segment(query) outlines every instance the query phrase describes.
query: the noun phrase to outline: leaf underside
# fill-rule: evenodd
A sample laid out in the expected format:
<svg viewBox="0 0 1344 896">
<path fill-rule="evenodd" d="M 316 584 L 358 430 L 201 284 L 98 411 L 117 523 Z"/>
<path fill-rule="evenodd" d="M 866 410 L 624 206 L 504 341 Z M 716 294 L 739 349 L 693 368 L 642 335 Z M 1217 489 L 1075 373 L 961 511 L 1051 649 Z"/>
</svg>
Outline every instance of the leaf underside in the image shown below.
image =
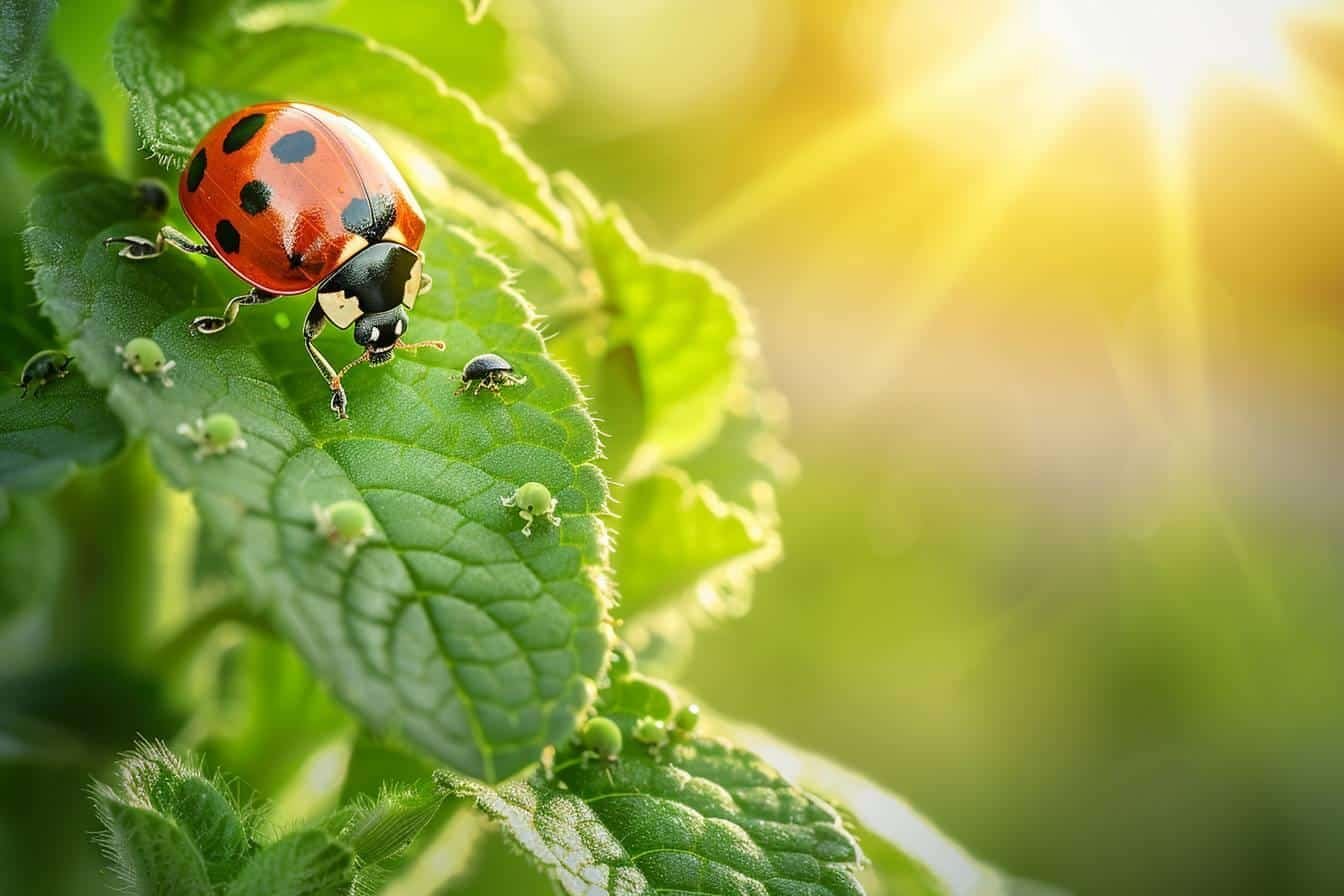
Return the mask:
<svg viewBox="0 0 1344 896">
<path fill-rule="evenodd" d="M 547 357 L 529 308 L 511 288 L 504 269 L 463 233 L 433 226 L 424 248 L 436 288 L 419 301 L 408 338 L 445 340 L 447 352 L 424 351 L 377 370 L 359 368 L 346 377 L 352 421 L 337 422 L 327 407 L 328 387 L 304 355 L 297 325 L 308 309 L 301 298 L 244 313 L 229 331 L 214 337 L 192 337 L 185 325 L 197 313 L 216 311 L 227 297 L 197 261 L 171 254 L 145 262 L 128 262 L 100 244 L 105 236 L 152 232 L 153 223 L 136 218 L 128 185 L 97 175 L 63 174 L 46 183 L 35 202 L 27 238 L 39 297 L 91 382 L 107 391 L 112 406 L 132 430 L 149 433 L 159 465 L 176 484 L 193 489 L 212 542 L 233 555 L 252 594 L 340 699 L 374 730 L 394 732 L 460 772 L 488 780 L 506 777 L 535 761 L 543 747 L 566 736 L 589 701 L 606 652 L 604 482 L 594 464 L 598 438 L 573 381 Z M 348 558 L 316 533 L 310 507 L 350 498 L 363 500 L 373 513 L 379 535 Z M 462 363 L 487 349 L 507 356 L 530 381 L 504 395 L 453 396 Z M 198 462 L 188 441 L 174 432 L 179 424 L 222 409 L 240 420 L 248 449 Z M 518 484 L 540 480 L 557 497 L 563 525 L 523 537 L 519 517 L 500 503 Z M 175 363 L 175 388 L 142 381 L 122 370 L 115 347 L 140 334 L 156 339 Z M 318 341 L 336 359 L 354 353 L 338 333 Z"/>
</svg>

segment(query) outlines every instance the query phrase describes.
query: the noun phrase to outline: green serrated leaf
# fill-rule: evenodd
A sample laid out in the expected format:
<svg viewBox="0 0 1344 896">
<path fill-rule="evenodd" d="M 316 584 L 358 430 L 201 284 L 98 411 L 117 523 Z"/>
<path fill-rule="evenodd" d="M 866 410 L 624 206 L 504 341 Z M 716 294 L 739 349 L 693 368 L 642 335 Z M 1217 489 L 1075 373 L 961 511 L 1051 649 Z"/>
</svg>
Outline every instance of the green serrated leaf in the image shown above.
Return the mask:
<svg viewBox="0 0 1344 896">
<path fill-rule="evenodd" d="M 132 430 L 148 432 L 160 466 L 176 484 L 195 490 L 204 523 L 229 545 L 251 593 L 339 698 L 373 729 L 393 731 L 459 771 L 489 780 L 507 776 L 534 762 L 545 746 L 567 736 L 589 702 L 608 647 L 604 589 L 606 486 L 595 466 L 598 438 L 574 382 L 548 358 L 527 306 L 509 286 L 506 271 L 465 234 L 433 225 L 423 248 L 436 288 L 418 302 L 409 338 L 441 338 L 449 350 L 404 357 L 389 369 L 358 369 L 346 377 L 352 421 L 336 421 L 327 406 L 328 386 L 309 364 L 296 325 L 307 309 L 301 298 L 276 303 L 284 318 L 256 310 L 217 338 L 192 337 L 185 324 L 198 312 L 221 308 L 224 298 L 192 259 L 170 255 L 137 265 L 100 245 L 104 236 L 149 230 L 134 217 L 125 185 L 107 178 L 73 173 L 49 181 L 34 203 L 27 239 L 43 309 L 65 334 L 90 380 L 108 389 L 111 404 Z M 351 498 L 364 501 L 374 515 L 378 537 L 349 558 L 317 534 L 311 507 Z M 250 446 L 241 452 L 197 462 L 177 425 L 218 409 L 237 417 Z M 506 395 L 454 396 L 462 363 L 486 349 L 506 355 L 530 381 Z M 541 481 L 558 498 L 563 524 L 528 537 L 500 499 L 527 480 Z M 122 371 L 114 347 L 137 335 L 153 336 L 176 363 L 174 389 L 140 381 Z M 333 357 L 353 352 L 335 333 L 320 342 Z"/>
<path fill-rule="evenodd" d="M 346 811 L 347 819 L 339 834 L 339 840 L 353 851 L 362 867 L 380 864 L 398 856 L 437 815 L 447 794 L 428 782 L 417 786 L 400 785 L 384 788 L 375 798 L 358 800 Z"/>
<path fill-rule="evenodd" d="M 723 427 L 711 442 L 679 462 L 678 466 L 695 481 L 707 484 L 725 501 L 748 510 L 759 520 L 772 529 L 777 528 L 778 516 L 775 490 L 795 479 L 798 462 L 783 443 L 781 437 L 787 415 L 784 398 L 769 386 L 762 370 L 749 377 L 749 384 L 731 395 Z"/>
<path fill-rule="evenodd" d="M 226 891 L 229 896 L 348 896 L 355 879 L 355 857 L 348 848 L 321 830 L 301 830 L 288 835 L 258 851 Z"/>
<path fill-rule="evenodd" d="M 55 161 L 91 160 L 100 152 L 100 124 L 96 108 L 87 93 L 77 85 L 67 69 L 54 56 L 47 44 L 47 27 L 55 7 L 54 0 L 0 0 L 0 117 L 8 130 Z"/>
<path fill-rule="evenodd" d="M 708 738 L 690 738 L 651 757 L 639 743 L 628 748 L 617 763 L 571 759 L 558 765 L 552 782 L 542 774 L 495 789 L 459 781 L 462 794 L 473 796 L 481 809 L 496 820 L 565 892 L 577 896 L 604 894 L 639 896 L 673 892 L 716 893 L 725 896 L 762 896 L 767 893 L 854 896 L 863 893 L 855 877 L 860 861 L 858 846 L 831 809 L 789 783 L 753 754 Z"/>
<path fill-rule="evenodd" d="M 621 615 L 626 619 L 693 598 L 710 613 L 721 600 L 723 589 L 740 589 L 754 571 L 772 562 L 778 553 L 777 536 L 760 525 L 750 513 L 723 502 L 710 488 L 669 467 L 658 473 L 640 480 L 621 493 L 620 549 L 614 560 L 621 601 Z"/>
<path fill-rule="evenodd" d="M 406 52 L 430 68 L 449 85 L 496 109 L 503 105 L 506 111 L 537 106 L 537 92 L 548 92 L 548 85 L 528 70 L 531 60 L 518 45 L 523 35 L 513 28 L 507 28 L 494 16 L 474 18 L 466 4 L 438 3 L 433 11 L 432 25 L 422 16 L 390 16 L 377 6 L 352 0 L 345 0 L 324 19 L 329 23 L 362 34 Z M 542 51 L 528 47 L 533 54 Z"/>
<path fill-rule="evenodd" d="M 120 875 L 137 895 L 208 892 L 232 879 L 252 849 L 251 817 L 242 811 L 220 781 L 205 779 L 198 767 L 175 756 L 162 745 L 145 743 L 119 761 L 113 785 L 97 784 L 93 795 L 104 829 L 104 844 Z"/>
<path fill-rule="evenodd" d="M 622 479 L 631 480 L 688 455 L 707 444 L 722 427 L 731 393 L 745 382 L 748 360 L 757 351 L 746 312 L 735 289 L 709 267 L 657 253 L 647 248 L 615 206 L 600 207 L 578 180 L 566 176 L 559 183 L 572 204 L 580 210 L 582 235 L 611 317 L 608 338 L 610 346 L 630 345 L 636 357 L 643 399 L 643 434 Z"/>
<path fill-rule="evenodd" d="M 144 16 L 134 16 L 121 23 L 114 42 L 113 55 L 119 77 L 132 95 L 132 111 L 147 150 L 169 167 L 181 168 L 199 138 L 220 118 L 249 101 L 283 99 L 309 101 L 350 113 L 367 125 L 380 123 L 411 135 L 495 195 L 524 209 L 565 235 L 572 226 L 568 213 L 556 200 L 544 172 L 531 162 L 500 126 L 489 119 L 469 97 L 446 86 L 437 74 L 403 53 L 342 29 L 318 25 L 286 24 L 259 30 L 224 29 L 212 35 L 207 46 L 182 47 L 163 22 Z"/>
<path fill-rule="evenodd" d="M 635 740 L 633 726 L 644 715 L 667 720 L 673 707 L 668 690 L 654 680 L 633 676 L 615 681 L 602 695 L 602 713 L 623 728 L 624 748 L 617 761 L 604 761 L 565 747 L 552 766 L 527 779 L 493 788 L 461 780 L 449 780 L 450 790 L 471 798 L 513 838 L 564 891 L 574 896 L 600 894 L 631 896 L 687 892 L 742 896 L 805 894 L 809 896 L 862 896 L 856 876 L 863 858 L 858 845 L 831 807 L 795 786 L 755 755 L 718 739 L 680 734 L 658 749 Z"/>
<path fill-rule="evenodd" d="M 23 399 L 17 389 L 8 384 L 0 395 L 0 490 L 37 491 L 58 485 L 79 467 L 101 464 L 117 454 L 124 443 L 124 428 L 107 406 L 105 392 L 91 387 L 81 374 L 72 370 L 69 375 L 45 387 L 40 394 Z"/>
<path fill-rule="evenodd" d="M 34 78 L 43 55 L 42 51 L 51 17 L 55 10 L 57 0 L 0 0 L 0 94 L 25 85 Z"/>
<path fill-rule="evenodd" d="M 201 859 L 184 833 L 169 821 L 150 809 L 123 803 L 107 790 L 99 789 L 94 796 L 100 820 L 106 830 L 102 838 L 104 849 L 124 892 L 133 896 L 212 896 L 213 891 Z"/>
</svg>

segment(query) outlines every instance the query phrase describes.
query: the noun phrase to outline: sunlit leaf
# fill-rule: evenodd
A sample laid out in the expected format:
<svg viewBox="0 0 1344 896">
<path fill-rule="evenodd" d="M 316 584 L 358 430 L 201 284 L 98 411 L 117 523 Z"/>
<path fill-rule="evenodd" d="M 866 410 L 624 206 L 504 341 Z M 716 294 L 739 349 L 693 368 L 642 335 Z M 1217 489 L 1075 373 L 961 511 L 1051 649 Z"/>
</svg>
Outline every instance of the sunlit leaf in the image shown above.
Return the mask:
<svg viewBox="0 0 1344 896">
<path fill-rule="evenodd" d="M 699 594 L 709 601 L 719 588 L 731 585 L 774 559 L 777 552 L 776 536 L 759 525 L 749 513 L 724 503 L 707 487 L 693 483 L 685 475 L 670 469 L 640 480 L 621 492 L 620 549 L 616 555 L 616 574 L 620 588 L 622 617 L 629 618 Z"/>
<path fill-rule="evenodd" d="M 543 747 L 567 736 L 588 703 L 606 652 L 604 593 L 606 488 L 594 465 L 598 438 L 574 382 L 547 357 L 526 305 L 510 287 L 505 270 L 465 234 L 434 226 L 424 247 L 436 289 L 419 300 L 409 338 L 443 338 L 449 350 L 404 357 L 389 369 L 359 369 L 347 376 L 352 421 L 338 422 L 327 408 L 328 384 L 311 368 L 295 324 L 258 310 L 216 338 L 192 337 L 185 326 L 196 313 L 220 308 L 225 298 L 191 259 L 170 255 L 137 265 L 101 246 L 105 236 L 149 229 L 133 215 L 125 184 L 84 173 L 55 178 L 36 199 L 27 241 L 37 269 L 37 292 L 92 382 L 108 389 L 111 404 L 132 429 L 149 434 L 160 466 L 175 483 L 195 491 L 203 519 L 219 540 L 228 544 L 247 587 L 337 696 L 372 728 L 393 731 L 455 769 L 485 779 L 502 778 L 535 761 Z M 349 558 L 318 535 L 310 508 L 355 497 L 372 510 L 378 535 Z M 214 410 L 227 410 L 241 422 L 248 449 L 199 462 L 176 426 Z M 529 382 L 505 395 L 454 396 L 462 363 L 485 349 L 506 355 Z M 137 335 L 152 335 L 176 363 L 174 388 L 139 380 L 122 370 L 114 347 Z M 528 479 L 543 482 L 557 498 L 563 525 L 523 537 L 519 518 L 500 501 Z M 294 298 L 275 305 L 290 322 L 302 320 L 307 306 Z M 353 352 L 337 333 L 321 343 L 333 357 Z"/>
<path fill-rule="evenodd" d="M 323 18 L 327 22 L 367 36 L 405 52 L 435 72 L 449 86 L 466 93 L 506 123 L 531 121 L 553 104 L 563 80 L 563 72 L 537 33 L 533 15 L 507 15 L 507 11 L 491 9 L 475 15 L 467 3 L 444 2 L 434 6 L 431 26 L 424 16 L 387 15 L 381 7 L 357 0 L 345 0 Z"/>
<path fill-rule="evenodd" d="M 472 797 L 565 892 L 577 896 L 600 894 L 639 896 L 673 892 L 713 893 L 728 896 L 760 896 L 765 893 L 852 896 L 864 893 L 856 878 L 861 862 L 860 848 L 832 808 L 794 785 L 751 752 L 709 737 L 681 736 L 655 754 L 631 737 L 633 721 L 643 709 L 642 701 L 634 707 L 608 702 L 603 709 L 625 729 L 625 748 L 617 762 L 581 757 L 572 748 L 559 755 L 553 771 L 493 789 L 464 781 L 456 786 Z"/>
<path fill-rule="evenodd" d="M 708 443 L 723 425 L 731 392 L 745 382 L 748 359 L 755 356 L 756 344 L 738 292 L 711 268 L 651 251 L 634 232 L 622 213 L 613 206 L 601 207 L 574 178 L 560 181 L 572 204 L 580 209 L 582 235 L 605 300 L 604 308 L 612 315 L 608 332 L 609 347 L 629 345 L 635 354 L 643 405 L 643 433 L 623 478 L 631 479 L 690 454 Z"/>
</svg>

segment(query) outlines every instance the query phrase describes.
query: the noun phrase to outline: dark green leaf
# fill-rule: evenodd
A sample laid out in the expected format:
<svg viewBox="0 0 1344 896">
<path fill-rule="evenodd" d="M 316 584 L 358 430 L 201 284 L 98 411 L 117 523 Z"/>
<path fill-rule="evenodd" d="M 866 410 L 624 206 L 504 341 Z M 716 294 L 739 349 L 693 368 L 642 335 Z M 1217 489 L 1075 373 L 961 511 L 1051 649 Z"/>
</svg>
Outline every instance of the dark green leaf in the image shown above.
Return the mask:
<svg viewBox="0 0 1344 896">
<path fill-rule="evenodd" d="M 355 879 L 355 860 L 350 850 L 322 830 L 301 830 L 288 835 L 258 851 L 227 890 L 227 896 L 348 896 Z"/>
<path fill-rule="evenodd" d="M 100 143 L 99 119 L 91 99 L 74 81 L 67 69 L 56 60 L 46 42 L 47 27 L 55 5 L 54 0 L 0 0 L 0 116 L 8 129 L 54 160 L 90 159 L 98 154 Z"/>
<path fill-rule="evenodd" d="M 34 491 L 58 485 L 78 467 L 97 465 L 113 457 L 123 446 L 124 431 L 120 421 L 108 410 L 105 392 L 90 386 L 80 373 L 72 371 L 68 376 L 45 387 L 40 394 L 22 400 L 18 388 L 9 383 L 0 394 L 0 490 Z"/>
<path fill-rule="evenodd" d="M 95 795 L 99 817 L 106 830 L 101 839 L 109 861 L 125 892 L 134 896 L 212 896 L 213 892 L 202 861 L 183 831 L 161 815 L 147 808 L 122 802 L 101 788 Z"/>
<path fill-rule="evenodd" d="M 252 849 L 252 817 L 243 811 L 220 781 L 205 778 L 198 767 L 180 759 L 161 745 L 145 743 L 118 763 L 114 783 L 97 785 L 93 796 L 105 829 L 103 833 L 109 856 L 135 894 L 207 893 L 233 879 Z"/>
<path fill-rule="evenodd" d="M 0 95 L 26 85 L 35 78 L 43 56 L 42 50 L 50 20 L 56 5 L 55 0 L 0 0 Z"/>
</svg>

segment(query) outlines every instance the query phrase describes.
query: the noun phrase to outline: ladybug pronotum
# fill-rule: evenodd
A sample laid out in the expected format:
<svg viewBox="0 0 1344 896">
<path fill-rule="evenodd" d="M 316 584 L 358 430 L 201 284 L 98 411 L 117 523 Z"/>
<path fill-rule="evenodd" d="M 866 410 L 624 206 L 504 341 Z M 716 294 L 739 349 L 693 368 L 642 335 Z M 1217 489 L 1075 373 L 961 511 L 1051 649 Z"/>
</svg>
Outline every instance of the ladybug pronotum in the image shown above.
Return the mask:
<svg viewBox="0 0 1344 896">
<path fill-rule="evenodd" d="M 303 327 L 306 349 L 331 389 L 331 410 L 344 419 L 348 401 L 340 378 L 354 365 L 365 362 L 375 366 L 392 361 L 395 349 L 445 348 L 440 341 L 406 344 L 402 339 L 417 297 L 431 287 L 420 248 L 426 219 L 406 183 L 387 154 L 367 132 L 347 118 L 320 107 L 297 103 L 266 103 L 243 108 L 217 123 L 199 143 L 179 181 L 179 198 L 186 217 L 206 241 L 199 243 L 165 225 L 154 239 L 132 236 L 108 238 L 107 244 L 124 244 L 119 255 L 135 261 L 157 257 L 168 246 L 218 259 L 253 289 L 228 301 L 222 315 L 197 317 L 190 326 L 195 333 L 216 334 L 234 322 L 241 307 L 316 290 L 316 298 Z M 354 326 L 353 338 L 365 353 L 338 372 L 313 343 L 328 322 L 343 330 Z"/>
</svg>

